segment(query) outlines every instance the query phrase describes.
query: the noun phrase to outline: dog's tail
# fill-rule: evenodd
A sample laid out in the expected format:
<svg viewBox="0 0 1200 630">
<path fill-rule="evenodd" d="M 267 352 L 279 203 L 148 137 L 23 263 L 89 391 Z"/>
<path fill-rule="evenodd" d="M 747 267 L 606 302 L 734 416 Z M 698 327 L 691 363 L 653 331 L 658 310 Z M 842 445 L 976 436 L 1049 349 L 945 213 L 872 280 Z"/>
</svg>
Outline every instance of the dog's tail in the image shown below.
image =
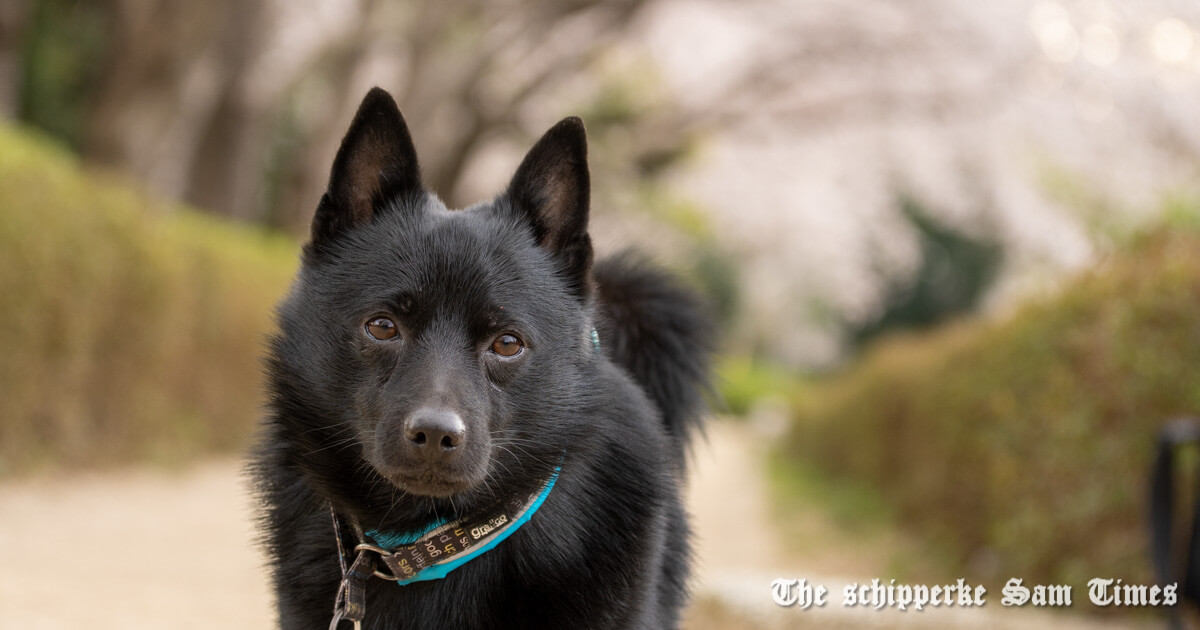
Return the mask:
<svg viewBox="0 0 1200 630">
<path fill-rule="evenodd" d="M 659 409 L 667 431 L 672 439 L 677 460 L 682 465 L 691 434 L 701 430 L 706 396 L 710 391 L 710 364 L 717 340 L 709 306 L 694 292 L 666 273 L 627 253 L 603 259 L 594 266 L 593 274 L 597 289 L 601 346 L 611 359 L 628 371 Z"/>
</svg>

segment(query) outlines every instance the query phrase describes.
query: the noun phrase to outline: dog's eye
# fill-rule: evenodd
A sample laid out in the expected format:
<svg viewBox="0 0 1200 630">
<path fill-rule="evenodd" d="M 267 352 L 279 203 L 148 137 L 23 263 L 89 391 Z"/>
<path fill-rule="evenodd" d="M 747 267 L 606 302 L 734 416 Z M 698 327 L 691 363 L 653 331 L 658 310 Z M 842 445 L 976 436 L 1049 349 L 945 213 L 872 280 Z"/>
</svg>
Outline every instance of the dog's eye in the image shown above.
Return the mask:
<svg viewBox="0 0 1200 630">
<path fill-rule="evenodd" d="M 377 340 L 386 341 L 394 338 L 397 334 L 397 326 L 391 319 L 384 317 L 377 317 L 368 321 L 365 325 L 365 329 L 368 335 Z"/>
<path fill-rule="evenodd" d="M 505 357 L 511 357 L 515 356 L 523 350 L 524 344 L 519 338 L 514 335 L 505 333 L 499 336 L 492 343 L 491 350 L 498 355 Z"/>
</svg>

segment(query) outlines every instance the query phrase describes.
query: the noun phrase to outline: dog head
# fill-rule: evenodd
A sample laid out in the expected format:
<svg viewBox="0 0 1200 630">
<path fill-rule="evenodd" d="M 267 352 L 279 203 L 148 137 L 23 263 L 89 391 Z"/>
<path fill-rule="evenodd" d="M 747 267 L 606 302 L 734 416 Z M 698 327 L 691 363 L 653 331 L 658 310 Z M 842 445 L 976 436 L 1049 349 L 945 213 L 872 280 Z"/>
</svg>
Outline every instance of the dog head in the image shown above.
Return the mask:
<svg viewBox="0 0 1200 630">
<path fill-rule="evenodd" d="M 527 154 L 505 191 L 493 200 L 464 210 L 450 210 L 422 185 L 416 152 L 404 119 L 391 97 L 378 87 L 366 95 L 336 156 L 327 191 L 316 210 L 299 277 L 280 311 L 281 331 L 274 341 L 272 366 L 276 413 L 288 416 L 291 442 L 301 461 L 297 462 L 332 497 L 365 497 L 364 504 L 347 509 L 394 508 L 398 493 L 462 502 L 476 496 L 496 496 L 504 486 L 530 484 L 552 468 L 581 429 L 572 414 L 588 396 L 583 367 L 593 358 L 588 300 L 592 249 L 587 230 L 589 191 L 585 130 L 579 118 L 567 118 L 548 131 Z"/>
</svg>

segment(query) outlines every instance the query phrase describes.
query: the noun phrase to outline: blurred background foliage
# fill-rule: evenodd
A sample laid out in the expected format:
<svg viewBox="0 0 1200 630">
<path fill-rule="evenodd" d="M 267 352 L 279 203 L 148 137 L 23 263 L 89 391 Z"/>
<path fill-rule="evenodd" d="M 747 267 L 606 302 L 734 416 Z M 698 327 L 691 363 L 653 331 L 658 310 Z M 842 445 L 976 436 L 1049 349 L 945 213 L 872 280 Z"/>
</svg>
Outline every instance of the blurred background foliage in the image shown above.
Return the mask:
<svg viewBox="0 0 1200 630">
<path fill-rule="evenodd" d="M 995 279 L 1003 260 L 1003 250 L 997 243 L 942 225 L 910 199 L 900 203 L 901 214 L 918 235 L 920 255 L 919 264 L 915 273 L 897 280 L 888 287 L 882 312 L 873 319 L 850 326 L 849 335 L 855 347 L 862 347 L 880 335 L 893 331 L 930 328 L 957 316 L 973 312 Z"/>
<path fill-rule="evenodd" d="M 961 321 L 930 334 L 897 335 L 870 349 L 858 364 L 797 398 L 785 453 L 878 490 L 909 526 L 950 549 L 953 564 L 978 581 L 1021 576 L 1031 583 L 1083 583 L 1098 575 L 1117 575 L 1132 583 L 1152 581 L 1145 559 L 1145 485 L 1161 420 L 1200 409 L 1200 333 L 1195 312 L 1200 301 L 1200 230 L 1175 224 L 1133 237 L 1128 247 L 1064 286 L 1056 295 L 1029 302 L 1001 321 Z"/>
<path fill-rule="evenodd" d="M 144 459 L 167 462 L 187 455 L 242 447 L 256 424 L 261 380 L 257 356 L 270 325 L 271 307 L 281 297 L 294 268 L 296 243 L 258 229 L 230 225 L 195 211 L 152 199 L 121 184 L 81 173 L 77 159 L 37 137 L 4 125 L 0 130 L 0 248 L 0 294 L 5 295 L 0 314 L 0 373 L 0 475 L 52 465 L 97 465 Z"/>
<path fill-rule="evenodd" d="M 1200 7 L 1155 0 L 1134 7 L 1105 2 L 807 2 L 684 0 L 325 1 L 9 0 L 0 9 L 0 232 L 0 476 L 49 467 L 175 460 L 244 447 L 260 411 L 260 350 L 342 133 L 364 91 L 377 83 L 395 94 L 413 131 L 428 186 L 452 206 L 464 206 L 500 191 L 525 148 L 562 115 L 583 115 L 592 149 L 595 240 L 603 251 L 636 245 L 682 271 L 710 297 L 726 331 L 719 383 L 722 410 L 736 417 L 774 413 L 787 433 L 779 449 L 782 475 L 819 474 L 830 484 L 858 484 L 878 496 L 903 526 L 942 547 L 955 569 L 979 578 L 1018 574 L 1031 580 L 1078 581 L 1089 574 L 1144 578 L 1141 488 L 1155 431 L 1167 415 L 1197 411 L 1200 291 Z"/>
</svg>

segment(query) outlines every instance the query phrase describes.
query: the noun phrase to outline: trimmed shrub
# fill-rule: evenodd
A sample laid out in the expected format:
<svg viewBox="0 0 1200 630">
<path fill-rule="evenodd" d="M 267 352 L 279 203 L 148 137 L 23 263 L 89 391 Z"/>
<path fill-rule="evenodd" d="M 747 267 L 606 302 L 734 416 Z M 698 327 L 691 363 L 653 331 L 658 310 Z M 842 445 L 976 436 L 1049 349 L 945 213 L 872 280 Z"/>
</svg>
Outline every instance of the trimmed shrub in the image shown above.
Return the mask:
<svg viewBox="0 0 1200 630">
<path fill-rule="evenodd" d="M 233 449 L 245 444 L 260 411 L 261 371 L 258 359 L 265 333 L 270 329 L 272 307 L 285 289 L 296 264 L 296 244 L 284 238 L 227 224 L 182 207 L 157 202 L 103 176 L 84 173 L 71 155 L 24 131 L 0 125 L 0 453 L 0 475 L 49 464 L 92 465 L 146 458 L 168 460 L 198 452 Z"/>
<path fill-rule="evenodd" d="M 1146 559 L 1145 487 L 1156 434 L 1165 419 L 1177 414 L 1200 412 L 1200 234 L 1193 230 L 1159 231 L 1134 239 L 1127 250 L 1066 285 L 1059 293 L 1028 305 L 1002 321 L 966 321 L 930 334 L 890 338 L 871 350 L 858 365 L 799 399 L 795 426 L 785 448 L 786 455 L 811 460 L 828 472 L 874 485 L 895 508 L 903 524 L 950 548 L 963 573 L 976 579 L 1023 577 L 1029 582 L 1082 584 L 1097 575 L 1143 582 L 1151 579 Z"/>
</svg>

